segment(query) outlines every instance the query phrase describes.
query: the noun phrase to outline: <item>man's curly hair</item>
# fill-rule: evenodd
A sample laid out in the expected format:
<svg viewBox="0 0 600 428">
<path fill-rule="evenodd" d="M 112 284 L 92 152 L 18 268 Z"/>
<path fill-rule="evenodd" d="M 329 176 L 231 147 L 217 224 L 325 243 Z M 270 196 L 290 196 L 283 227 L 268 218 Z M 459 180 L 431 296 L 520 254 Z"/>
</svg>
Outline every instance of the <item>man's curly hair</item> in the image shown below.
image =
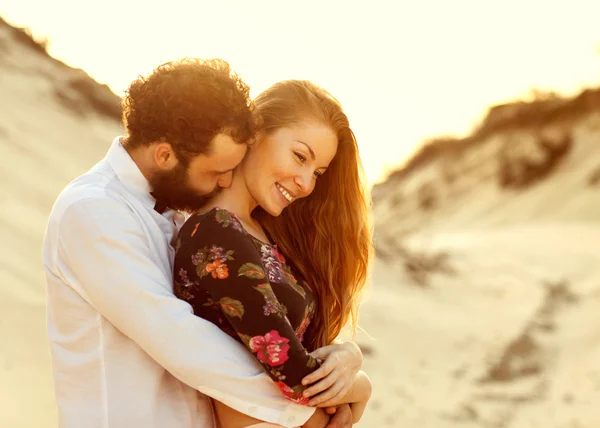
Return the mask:
<svg viewBox="0 0 600 428">
<path fill-rule="evenodd" d="M 170 143 L 180 161 L 187 163 L 191 157 L 201 153 L 206 154 L 210 151 L 210 141 L 219 133 L 226 133 L 239 143 L 248 143 L 254 136 L 256 127 L 253 116 L 253 110 L 249 94 L 249 87 L 232 70 L 226 61 L 219 59 L 204 60 L 187 58 L 182 60 L 165 63 L 157 68 L 147 77 L 141 76 L 131 84 L 122 100 L 123 114 L 123 123 L 128 132 L 127 145 L 133 148 L 161 141 Z"/>
</svg>

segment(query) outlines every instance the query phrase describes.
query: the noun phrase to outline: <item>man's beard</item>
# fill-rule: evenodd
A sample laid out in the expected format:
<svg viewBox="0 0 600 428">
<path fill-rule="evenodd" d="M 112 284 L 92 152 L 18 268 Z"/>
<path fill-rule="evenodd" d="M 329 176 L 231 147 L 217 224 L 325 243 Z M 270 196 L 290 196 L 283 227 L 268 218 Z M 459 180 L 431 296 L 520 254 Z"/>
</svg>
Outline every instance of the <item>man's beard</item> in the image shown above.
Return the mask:
<svg viewBox="0 0 600 428">
<path fill-rule="evenodd" d="M 220 189 L 217 187 L 213 192 L 203 195 L 198 194 L 198 192 L 190 188 L 188 181 L 188 168 L 180 163 L 173 170 L 156 173 L 149 181 L 152 189 L 152 194 L 156 199 L 165 203 L 168 208 L 189 213 L 194 213 L 207 203 L 210 198 L 217 194 Z"/>
</svg>

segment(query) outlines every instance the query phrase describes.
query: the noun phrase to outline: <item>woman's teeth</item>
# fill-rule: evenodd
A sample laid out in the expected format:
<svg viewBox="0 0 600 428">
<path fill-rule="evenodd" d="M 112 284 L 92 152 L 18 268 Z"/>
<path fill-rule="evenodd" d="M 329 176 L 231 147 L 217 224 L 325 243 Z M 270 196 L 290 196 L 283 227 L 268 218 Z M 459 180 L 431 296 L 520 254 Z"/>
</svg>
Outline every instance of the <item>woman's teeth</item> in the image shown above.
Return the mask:
<svg viewBox="0 0 600 428">
<path fill-rule="evenodd" d="M 293 198 L 283 187 L 276 183 L 276 186 L 282 195 L 290 202 L 294 201 L 293 200 Z"/>
</svg>

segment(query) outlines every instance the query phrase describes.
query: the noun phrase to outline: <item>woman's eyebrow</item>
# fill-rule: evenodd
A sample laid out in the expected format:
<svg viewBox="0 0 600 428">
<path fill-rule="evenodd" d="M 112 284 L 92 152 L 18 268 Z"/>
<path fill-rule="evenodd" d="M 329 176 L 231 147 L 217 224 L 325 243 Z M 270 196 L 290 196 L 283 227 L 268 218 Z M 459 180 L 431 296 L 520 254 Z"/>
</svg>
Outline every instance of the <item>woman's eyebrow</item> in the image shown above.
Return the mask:
<svg viewBox="0 0 600 428">
<path fill-rule="evenodd" d="M 311 147 L 306 143 L 300 140 L 295 140 L 298 142 L 306 146 L 309 151 L 311 156 L 314 161 L 316 158 L 315 154 Z"/>
</svg>

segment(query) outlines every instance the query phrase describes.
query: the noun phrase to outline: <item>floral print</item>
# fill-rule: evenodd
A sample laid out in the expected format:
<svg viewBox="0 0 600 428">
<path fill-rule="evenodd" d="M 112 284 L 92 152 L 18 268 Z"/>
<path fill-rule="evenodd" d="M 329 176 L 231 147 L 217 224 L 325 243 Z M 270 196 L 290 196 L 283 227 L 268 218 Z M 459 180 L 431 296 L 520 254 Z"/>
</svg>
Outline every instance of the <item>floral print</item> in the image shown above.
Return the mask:
<svg viewBox="0 0 600 428">
<path fill-rule="evenodd" d="M 290 267 L 276 246 L 262 242 L 248 233 L 234 214 L 222 209 L 214 209 L 208 213 L 192 215 L 180 231 L 175 261 L 175 291 L 177 296 L 191 304 L 196 315 L 211 321 L 225 332 L 243 343 L 262 365 L 286 398 L 296 403 L 307 404 L 308 400 L 301 396 L 304 388 L 300 380 L 319 367 L 319 362 L 311 356 L 302 344 L 315 311 L 315 300 L 310 288 Z"/>
<path fill-rule="evenodd" d="M 301 323 L 298 327 L 295 332 L 297 337 L 300 342 L 303 342 L 305 333 L 310 323 L 315 309 L 314 302 L 312 302 L 306 306 L 305 315 Z"/>
<path fill-rule="evenodd" d="M 263 306 L 263 314 L 266 316 L 273 314 L 276 314 L 280 316 L 285 317 L 287 313 L 287 308 L 277 300 L 271 288 L 266 283 L 262 283 L 257 285 L 254 289 L 263 294 L 265 300 L 265 304 Z"/>
<path fill-rule="evenodd" d="M 185 287 L 188 288 L 193 285 L 196 283 L 191 281 L 190 281 L 188 277 L 187 271 L 183 269 L 180 269 L 179 272 L 180 284 Z"/>
<path fill-rule="evenodd" d="M 298 404 L 304 405 L 308 405 L 310 399 L 303 396 L 301 391 L 289 387 L 288 385 L 281 381 L 275 383 L 287 399 Z"/>
<path fill-rule="evenodd" d="M 246 232 L 243 228 L 236 215 L 226 210 L 218 209 L 215 216 L 216 221 L 224 227 L 231 227 L 235 230 L 241 233 L 246 234 Z"/>
<path fill-rule="evenodd" d="M 190 281 L 188 277 L 187 271 L 184 269 L 180 269 L 178 274 L 179 281 L 175 281 L 174 285 L 175 293 L 182 296 L 183 300 L 189 300 L 194 298 L 195 296 L 191 294 L 189 290 L 193 285 L 198 284 L 197 283 Z"/>
<path fill-rule="evenodd" d="M 272 330 L 272 331 L 263 336 L 254 336 L 249 342 L 250 348 L 256 353 L 259 360 L 272 366 L 279 366 L 288 361 L 289 339 L 280 336 L 276 330 Z"/>
<path fill-rule="evenodd" d="M 214 262 L 206 265 L 203 270 L 211 274 L 213 278 L 225 279 L 229 276 L 228 271 L 227 265 L 223 263 L 219 260 L 215 260 Z"/>
<path fill-rule="evenodd" d="M 260 249 L 261 253 L 261 259 L 266 272 L 267 279 L 271 282 L 279 282 L 283 280 L 285 274 L 282 267 L 282 262 L 278 255 L 279 253 L 275 247 L 269 245 L 263 244 Z"/>
<path fill-rule="evenodd" d="M 226 263 L 229 260 L 233 260 L 233 250 L 227 251 L 220 247 L 213 245 L 208 250 L 206 246 L 191 255 L 191 261 L 194 266 L 196 266 L 196 273 L 201 278 L 210 274 L 214 278 L 225 279 L 229 277 L 228 267 Z M 194 229 L 196 232 L 197 228 Z"/>
</svg>

